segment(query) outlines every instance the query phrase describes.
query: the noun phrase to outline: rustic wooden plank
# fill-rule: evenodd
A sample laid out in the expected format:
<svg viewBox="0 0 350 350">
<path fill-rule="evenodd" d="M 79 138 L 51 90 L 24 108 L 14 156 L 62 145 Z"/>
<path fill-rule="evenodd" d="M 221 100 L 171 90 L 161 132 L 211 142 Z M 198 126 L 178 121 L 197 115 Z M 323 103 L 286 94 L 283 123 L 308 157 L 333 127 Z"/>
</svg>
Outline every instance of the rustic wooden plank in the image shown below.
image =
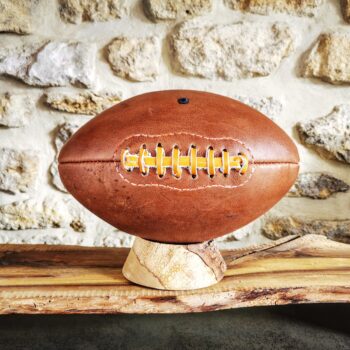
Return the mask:
<svg viewBox="0 0 350 350">
<path fill-rule="evenodd" d="M 119 248 L 98 248 L 34 245 L 0 245 L 0 314 L 15 313 L 162 313 L 195 312 L 261 305 L 322 302 L 350 302 L 350 245 L 331 241 L 321 236 L 310 236 L 300 237 L 288 237 L 268 245 L 232 250 L 227 250 L 222 252 L 228 267 L 224 279 L 216 285 L 208 288 L 189 291 L 160 291 L 134 285 L 126 280 L 121 273 L 121 269 L 129 249 Z"/>
</svg>

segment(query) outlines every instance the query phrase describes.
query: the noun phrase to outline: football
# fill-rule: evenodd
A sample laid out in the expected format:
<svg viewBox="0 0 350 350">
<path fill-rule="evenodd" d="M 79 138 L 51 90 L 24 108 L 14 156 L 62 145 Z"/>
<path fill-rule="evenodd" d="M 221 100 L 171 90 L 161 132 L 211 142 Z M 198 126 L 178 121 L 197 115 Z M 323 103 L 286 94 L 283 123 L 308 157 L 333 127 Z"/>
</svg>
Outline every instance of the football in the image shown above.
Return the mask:
<svg viewBox="0 0 350 350">
<path fill-rule="evenodd" d="M 66 189 L 83 205 L 96 215 L 122 231 L 153 241 L 171 243 L 194 243 L 206 241 L 231 232 L 247 224 L 267 211 L 285 195 L 296 179 L 299 168 L 299 158 L 296 146 L 287 134 L 271 120 L 259 112 L 233 99 L 212 93 L 187 90 L 170 90 L 144 94 L 128 99 L 105 111 L 81 127 L 66 143 L 59 154 L 59 172 Z"/>
</svg>

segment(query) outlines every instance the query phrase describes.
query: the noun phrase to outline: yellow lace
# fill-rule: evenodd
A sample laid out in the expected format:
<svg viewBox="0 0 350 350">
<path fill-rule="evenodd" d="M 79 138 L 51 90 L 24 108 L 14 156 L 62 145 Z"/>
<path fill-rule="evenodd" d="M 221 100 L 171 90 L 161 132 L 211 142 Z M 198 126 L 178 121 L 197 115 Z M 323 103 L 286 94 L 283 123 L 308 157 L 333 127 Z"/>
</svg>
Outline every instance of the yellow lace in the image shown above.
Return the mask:
<svg viewBox="0 0 350 350">
<path fill-rule="evenodd" d="M 141 145 L 138 154 L 131 154 L 128 149 L 123 150 L 121 159 L 122 165 L 128 172 L 138 168 L 143 175 L 148 175 L 150 168 L 155 168 L 158 176 L 163 177 L 166 173 L 166 169 L 170 168 L 175 177 L 180 178 L 182 174 L 182 169 L 187 168 L 194 179 L 197 177 L 199 169 L 205 169 L 210 177 L 214 177 L 218 169 L 225 176 L 229 176 L 232 169 L 242 174 L 246 173 L 249 163 L 247 156 L 243 154 L 239 154 L 231 156 L 226 149 L 222 149 L 221 156 L 216 157 L 213 147 L 208 147 L 205 158 L 197 156 L 197 149 L 195 145 L 191 145 L 187 155 L 181 155 L 180 149 L 175 145 L 172 149 L 171 156 L 166 156 L 164 148 L 159 142 L 155 149 L 155 156 L 152 156 L 145 145 Z"/>
</svg>

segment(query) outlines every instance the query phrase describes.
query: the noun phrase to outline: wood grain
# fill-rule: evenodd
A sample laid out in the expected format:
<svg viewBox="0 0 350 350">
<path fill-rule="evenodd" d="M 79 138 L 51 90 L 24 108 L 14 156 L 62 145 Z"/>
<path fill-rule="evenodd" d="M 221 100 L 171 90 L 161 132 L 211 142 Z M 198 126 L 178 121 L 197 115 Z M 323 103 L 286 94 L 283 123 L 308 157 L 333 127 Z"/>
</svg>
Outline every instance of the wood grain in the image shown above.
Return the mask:
<svg viewBox="0 0 350 350">
<path fill-rule="evenodd" d="M 135 285 L 129 282 L 122 276 L 121 270 L 129 249 L 117 248 L 95 248 L 64 246 L 26 245 L 0 245 L 0 313 L 142 313 L 165 313 L 198 312 L 240 307 L 297 303 L 332 302 L 350 302 L 350 245 L 331 241 L 322 236 L 311 235 L 300 237 L 291 236 L 264 246 L 259 246 L 242 249 L 221 251 L 228 266 L 224 279 L 214 286 L 193 291 L 164 291 L 151 289 Z"/>
<path fill-rule="evenodd" d="M 226 264 L 221 254 L 214 241 L 190 244 L 174 244 L 155 242 L 136 237 L 122 269 L 122 273 L 125 278 L 132 282 L 142 286 L 164 290 L 191 290 L 208 287 L 216 284 L 222 279 L 227 268 Z"/>
</svg>

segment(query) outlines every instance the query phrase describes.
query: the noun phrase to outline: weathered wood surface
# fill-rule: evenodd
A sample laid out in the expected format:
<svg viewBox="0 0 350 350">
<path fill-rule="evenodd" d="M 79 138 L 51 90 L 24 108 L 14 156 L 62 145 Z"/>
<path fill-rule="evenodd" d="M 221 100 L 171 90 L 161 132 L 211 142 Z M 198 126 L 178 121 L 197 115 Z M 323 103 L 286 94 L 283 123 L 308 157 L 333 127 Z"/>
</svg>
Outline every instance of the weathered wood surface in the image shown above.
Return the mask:
<svg viewBox="0 0 350 350">
<path fill-rule="evenodd" d="M 135 285 L 129 282 L 122 276 L 121 269 L 129 249 L 72 247 L 62 246 L 0 245 L 0 314 L 13 313 L 164 313 L 197 312 L 249 306 L 323 302 L 350 302 L 350 245 L 330 241 L 323 237 L 310 235 L 301 238 L 295 237 L 287 237 L 270 245 L 222 252 L 228 267 L 224 279 L 213 287 L 189 291 L 167 291 L 155 290 Z"/>
</svg>

